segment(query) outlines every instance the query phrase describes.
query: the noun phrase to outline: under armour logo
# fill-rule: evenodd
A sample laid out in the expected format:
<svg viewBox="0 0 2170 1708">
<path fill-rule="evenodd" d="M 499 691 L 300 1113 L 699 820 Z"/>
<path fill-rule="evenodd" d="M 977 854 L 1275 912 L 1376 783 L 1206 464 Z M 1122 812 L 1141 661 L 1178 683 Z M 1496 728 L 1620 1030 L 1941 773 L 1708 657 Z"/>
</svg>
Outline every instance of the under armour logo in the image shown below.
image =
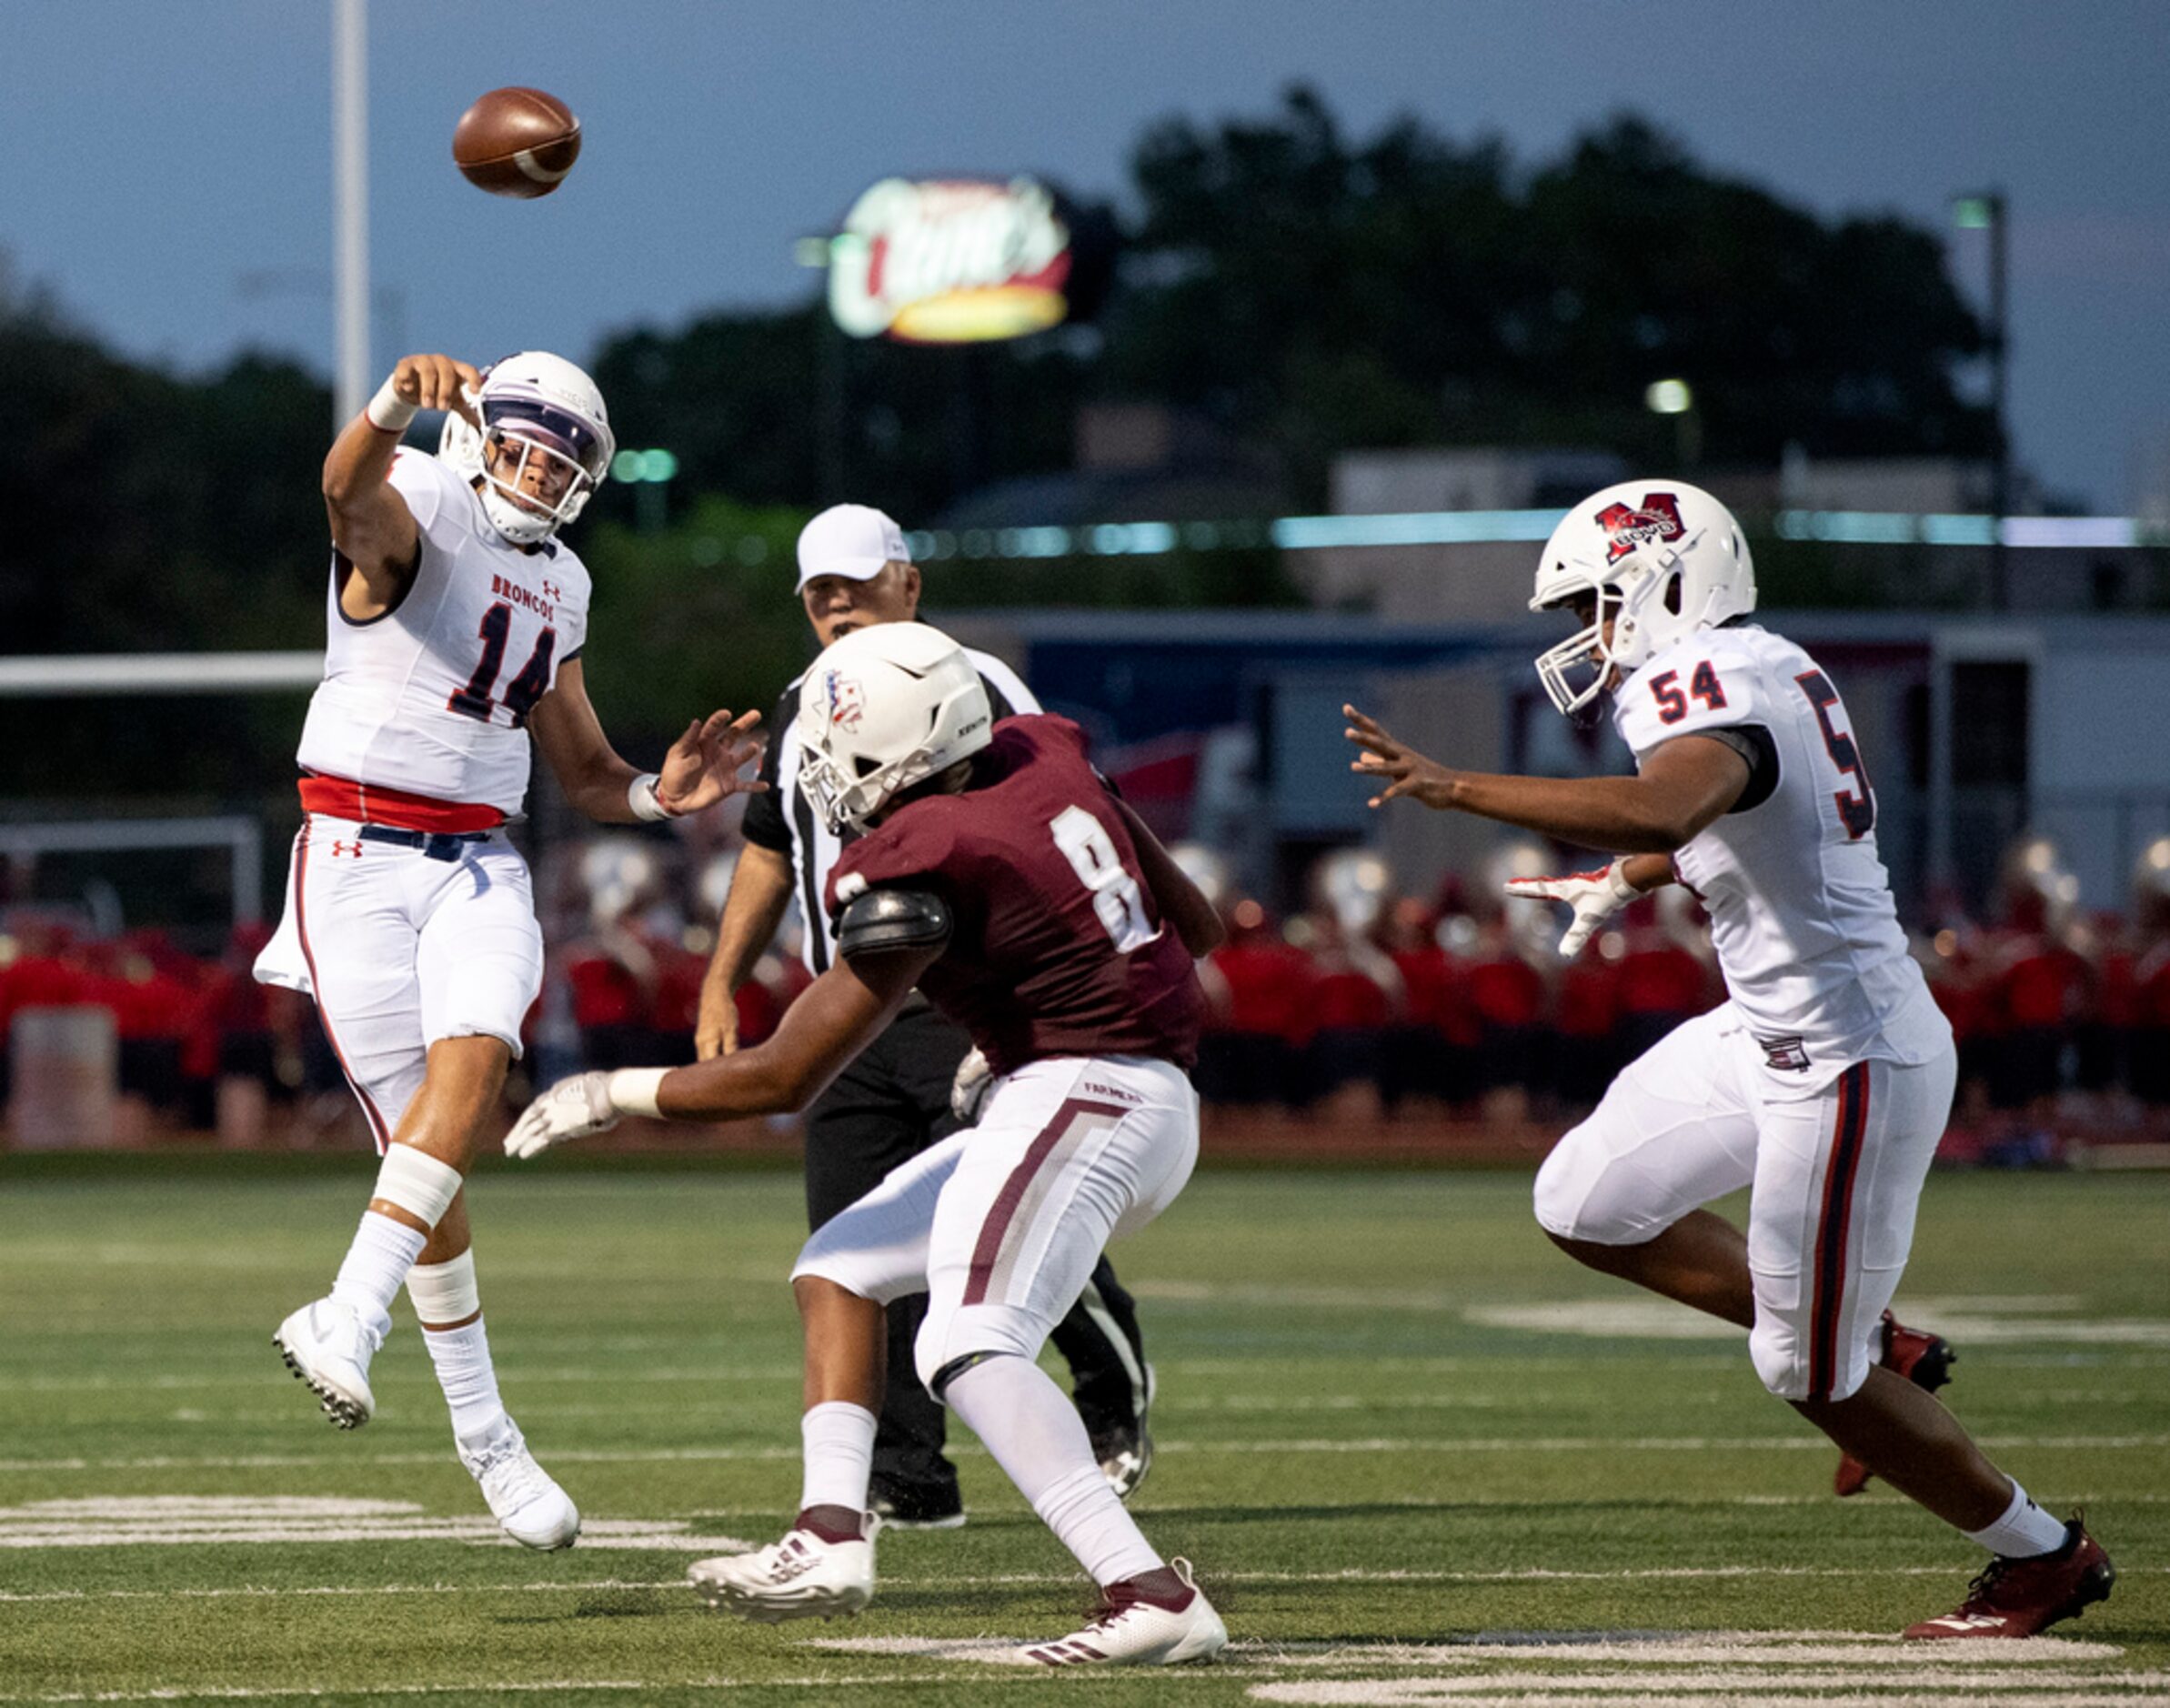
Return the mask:
<svg viewBox="0 0 2170 1708">
<path fill-rule="evenodd" d="M 544 594 L 549 600 L 556 601 L 561 599 L 563 596 L 561 588 L 546 578 L 542 583 Z"/>
<path fill-rule="evenodd" d="M 336 839 L 331 846 L 331 854 L 335 857 L 347 854 L 357 859 L 362 855 L 362 845 L 358 840 L 350 843 Z"/>
</svg>

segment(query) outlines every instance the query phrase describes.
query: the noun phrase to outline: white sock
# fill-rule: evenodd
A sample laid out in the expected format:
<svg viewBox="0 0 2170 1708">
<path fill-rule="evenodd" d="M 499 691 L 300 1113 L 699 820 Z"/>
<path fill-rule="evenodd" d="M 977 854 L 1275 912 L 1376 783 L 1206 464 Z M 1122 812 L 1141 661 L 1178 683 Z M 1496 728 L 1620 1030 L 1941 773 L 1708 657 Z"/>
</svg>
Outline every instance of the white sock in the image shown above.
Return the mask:
<svg viewBox="0 0 2170 1708">
<path fill-rule="evenodd" d="M 423 1338 L 430 1354 L 442 1392 L 447 1402 L 455 1432 L 466 1443 L 487 1438 L 505 1415 L 498 1392 L 483 1319 L 478 1318 L 460 1327 L 447 1330 L 424 1330 Z"/>
<path fill-rule="evenodd" d="M 2063 1546 L 2066 1537 L 2066 1524 L 2041 1509 L 2014 1480 L 2011 1502 L 2001 1518 L 1982 1530 L 1964 1532 L 1969 1539 L 2001 1557 L 2031 1557 L 2053 1552 Z"/>
<path fill-rule="evenodd" d="M 1105 1479 L 1094 1457 L 1085 1428 L 1070 1401 L 1036 1363 L 1020 1356 L 1000 1354 L 969 1368 L 949 1381 L 944 1398 L 976 1434 L 1041 1518 L 1097 1582 L 1103 1586 L 1157 1569 L 1164 1564 Z"/>
<path fill-rule="evenodd" d="M 856 1512 L 866 1512 L 872 1455 L 878 1421 L 874 1412 L 848 1402 L 826 1402 L 809 1408 L 802 1416 L 803 1480 L 800 1510 L 821 1505 L 837 1505 Z"/>
<path fill-rule="evenodd" d="M 354 1308 L 366 1322 L 374 1326 L 380 1339 L 390 1329 L 389 1305 L 427 1243 L 427 1234 L 374 1211 L 366 1211 L 333 1285 L 331 1297 Z"/>
</svg>

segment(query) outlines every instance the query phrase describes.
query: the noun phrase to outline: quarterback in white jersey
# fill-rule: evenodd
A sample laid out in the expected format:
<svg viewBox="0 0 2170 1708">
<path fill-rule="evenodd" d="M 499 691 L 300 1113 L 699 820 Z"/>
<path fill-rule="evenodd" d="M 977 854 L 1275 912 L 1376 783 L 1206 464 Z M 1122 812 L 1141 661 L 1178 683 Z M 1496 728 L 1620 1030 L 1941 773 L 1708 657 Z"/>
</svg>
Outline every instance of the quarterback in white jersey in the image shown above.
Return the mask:
<svg viewBox="0 0 2170 1708">
<path fill-rule="evenodd" d="M 1460 772 L 1418 754 L 1351 707 L 1347 736 L 1362 749 L 1351 769 L 1386 785 L 1371 805 L 1405 796 L 1621 855 L 1602 870 L 1511 883 L 1513 892 L 1569 901 L 1575 914 L 1562 949 L 1575 953 L 1602 918 L 1639 894 L 1677 880 L 1705 902 L 1729 1000 L 1668 1035 L 1621 1074 L 1593 1113 L 1554 1147 L 1535 1183 L 1536 1217 L 1555 1243 L 1582 1261 L 1746 1327 L 1758 1376 L 1841 1447 L 1840 1493 L 1878 1474 L 1994 1555 L 1958 1611 L 1911 1625 L 1907 1637 L 2026 1636 L 2106 1595 L 2115 1570 L 2080 1522 L 2052 1518 L 1988 1460 L 1932 1394 L 1953 1355 L 1943 1341 L 1896 1323 L 1888 1309 L 1908 1255 L 1920 1191 L 1950 1110 L 1957 1070 L 1952 1035 L 1908 952 L 1874 841 L 1876 800 L 1838 689 L 1803 649 L 1748 620 L 1756 605 L 1752 558 L 1735 518 L 1712 496 L 1680 481 L 1645 480 L 1605 488 L 1574 507 L 1555 530 L 1541 559 L 1532 608 L 1572 610 L 1578 631 L 1536 661 L 1558 709 L 1576 713 L 1606 695 L 1638 769 L 1635 777 L 1555 779 Z M 1742 1187 L 1752 1191 L 1747 1234 L 1701 1206 Z"/>
<path fill-rule="evenodd" d="M 578 1510 L 533 1459 L 500 1402 L 482 1321 L 463 1187 L 480 1123 L 495 1112 L 525 1015 L 539 992 L 543 958 L 527 867 L 502 830 L 523 809 L 533 735 L 574 806 L 607 823 L 678 817 L 742 789 L 757 718 L 719 713 L 688 728 L 658 773 L 642 773 L 614 752 L 586 695 L 581 663 L 591 588 L 581 560 L 554 537 L 605 477 L 614 448 L 602 398 L 585 373 L 554 355 L 526 352 L 482 371 L 443 356 L 409 356 L 333 444 L 323 474 L 333 544 L 325 676 L 312 700 L 298 754 L 305 821 L 296 841 L 283 921 L 255 968 L 258 980 L 308 992 L 384 1158 L 369 1205 L 328 1296 L 288 1315 L 273 1340 L 339 1428 L 357 1428 L 374 1415 L 368 1361 L 390 1328 L 389 1304 L 405 1283 L 450 1408 L 459 1453 L 508 1534 L 541 1550 L 568 1546 L 578 1533 Z M 447 411 L 439 455 L 400 447 L 401 435 L 420 408 Z"/>
</svg>

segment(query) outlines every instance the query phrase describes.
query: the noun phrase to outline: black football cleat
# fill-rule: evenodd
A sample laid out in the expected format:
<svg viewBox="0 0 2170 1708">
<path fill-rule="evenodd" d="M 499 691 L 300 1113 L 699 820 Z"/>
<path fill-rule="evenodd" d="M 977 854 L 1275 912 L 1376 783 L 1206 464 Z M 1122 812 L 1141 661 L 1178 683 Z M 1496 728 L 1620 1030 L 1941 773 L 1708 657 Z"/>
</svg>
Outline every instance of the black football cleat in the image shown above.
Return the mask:
<svg viewBox="0 0 2170 1708">
<path fill-rule="evenodd" d="M 880 1518 L 884 1528 L 898 1530 L 944 1530 L 962 1527 L 968 1520 L 956 1482 L 907 1482 L 878 1474 L 871 1479 L 869 1491 L 869 1509 Z"/>
</svg>

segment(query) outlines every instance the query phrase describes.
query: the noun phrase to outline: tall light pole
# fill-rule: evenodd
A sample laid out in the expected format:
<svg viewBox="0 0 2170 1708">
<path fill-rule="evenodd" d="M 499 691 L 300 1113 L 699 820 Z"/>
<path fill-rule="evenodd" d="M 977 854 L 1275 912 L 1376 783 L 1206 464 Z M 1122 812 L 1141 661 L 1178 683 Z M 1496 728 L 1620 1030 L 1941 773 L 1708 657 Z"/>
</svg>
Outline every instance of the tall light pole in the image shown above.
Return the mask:
<svg viewBox="0 0 2170 1708">
<path fill-rule="evenodd" d="M 362 410 L 373 388 L 369 331 L 370 301 L 367 217 L 367 0 L 334 0 L 332 41 L 335 242 L 334 282 L 336 341 L 335 391 L 336 432 Z"/>
<path fill-rule="evenodd" d="M 1992 397 L 1994 447 L 1992 471 L 1993 529 L 1990 550 L 1990 596 L 1992 609 L 2004 611 L 2008 602 L 2008 581 L 2003 524 L 2011 507 L 2010 437 L 2007 426 L 2008 381 L 2007 280 L 2007 200 L 2001 187 L 1954 197 L 1952 207 L 1954 223 L 1962 229 L 1986 229 L 1989 247 L 1989 288 L 1988 338 L 1992 365 Z"/>
</svg>

